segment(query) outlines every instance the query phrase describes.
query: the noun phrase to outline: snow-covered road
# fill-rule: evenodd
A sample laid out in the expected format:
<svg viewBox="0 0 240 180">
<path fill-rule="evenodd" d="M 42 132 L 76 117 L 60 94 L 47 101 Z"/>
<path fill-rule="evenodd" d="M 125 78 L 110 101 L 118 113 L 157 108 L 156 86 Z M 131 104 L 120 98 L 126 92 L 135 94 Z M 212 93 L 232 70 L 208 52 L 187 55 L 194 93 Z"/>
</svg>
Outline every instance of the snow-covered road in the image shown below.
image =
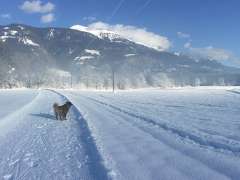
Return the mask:
<svg viewBox="0 0 240 180">
<path fill-rule="evenodd" d="M 238 90 L 203 88 L 196 89 L 190 88 L 183 89 L 159 90 L 126 91 L 114 93 L 108 92 L 93 92 L 70 90 L 51 91 L 47 90 L 13 92 L 14 96 L 8 91 L 0 91 L 0 175 L 0 179 L 114 179 L 164 179 L 172 179 L 176 180 L 183 179 L 232 179 L 237 180 L 240 176 L 240 94 Z M 69 121 L 61 122 L 54 119 L 51 105 L 55 102 L 63 103 L 68 99 L 74 104 L 68 116 Z"/>
<path fill-rule="evenodd" d="M 69 117 L 70 120 L 61 122 L 54 119 L 52 108 L 52 103 L 57 102 L 61 103 L 67 100 L 65 98 L 51 91 L 40 91 L 37 96 L 25 105 L 16 111 L 12 107 L 12 113 L 1 118 L 0 123 L 0 175 L 0 179 L 17 179 L 30 180 L 41 179 L 45 180 L 78 179 L 107 179 L 107 172 L 101 163 L 101 159 L 87 126 L 86 122 L 82 120 L 81 115 L 76 108 L 72 107 Z M 15 100 L 26 98 L 24 95 L 16 94 Z M 12 98 L 7 95 L 3 98 Z M 30 95 L 34 92 L 30 92 Z"/>
</svg>

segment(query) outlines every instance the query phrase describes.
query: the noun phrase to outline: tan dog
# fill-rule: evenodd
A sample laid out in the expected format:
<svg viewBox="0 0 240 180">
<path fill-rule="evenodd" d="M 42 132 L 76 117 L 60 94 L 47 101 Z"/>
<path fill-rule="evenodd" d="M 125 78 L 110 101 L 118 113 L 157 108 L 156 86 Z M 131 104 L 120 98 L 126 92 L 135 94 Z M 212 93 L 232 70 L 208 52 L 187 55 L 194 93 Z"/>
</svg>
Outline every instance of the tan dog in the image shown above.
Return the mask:
<svg viewBox="0 0 240 180">
<path fill-rule="evenodd" d="M 59 120 L 66 120 L 66 116 L 69 110 L 72 105 L 72 103 L 68 101 L 68 103 L 67 101 L 64 105 L 60 106 L 56 103 L 53 104 L 53 107 L 56 118 L 57 120 L 61 119 Z"/>
</svg>

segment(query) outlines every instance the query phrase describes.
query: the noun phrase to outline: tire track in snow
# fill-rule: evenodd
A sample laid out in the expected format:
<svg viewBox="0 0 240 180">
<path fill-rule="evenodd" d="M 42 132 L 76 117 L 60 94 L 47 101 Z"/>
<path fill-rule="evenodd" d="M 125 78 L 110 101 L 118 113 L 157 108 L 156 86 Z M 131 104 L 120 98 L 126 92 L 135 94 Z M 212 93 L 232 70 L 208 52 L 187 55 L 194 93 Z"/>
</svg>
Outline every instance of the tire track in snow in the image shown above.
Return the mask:
<svg viewBox="0 0 240 180">
<path fill-rule="evenodd" d="M 224 176 L 228 179 L 232 179 L 237 180 L 236 177 L 239 177 L 240 173 L 238 169 L 238 164 L 236 160 L 237 157 L 218 153 L 218 154 L 213 153 L 212 157 L 210 150 L 212 151 L 214 149 L 205 149 L 200 146 L 192 146 L 186 145 L 190 142 L 182 141 L 177 141 L 183 138 L 178 139 L 179 135 L 170 132 L 156 126 L 151 126 L 147 123 L 142 123 L 141 119 L 135 118 L 130 118 L 133 117 L 125 113 L 119 113 L 119 111 L 110 107 L 102 105 L 95 101 L 88 99 L 85 94 L 81 95 L 68 92 L 70 96 L 73 101 L 75 99 L 88 105 L 90 112 L 86 112 L 91 113 L 90 107 L 99 108 L 100 112 L 107 114 L 107 116 L 113 117 L 112 120 L 132 126 L 132 127 L 140 130 L 147 135 L 149 135 L 160 143 L 165 145 L 174 151 L 181 153 L 183 157 L 190 158 L 194 161 L 198 162 L 208 169 Z M 230 160 L 226 159 L 227 156 Z M 216 159 L 217 156 L 220 159 Z M 189 171 L 192 169 L 190 167 Z"/>
<path fill-rule="evenodd" d="M 228 92 L 240 95 L 240 91 L 236 90 L 232 89 L 234 90 L 227 90 Z"/>
<path fill-rule="evenodd" d="M 238 170 L 236 171 L 237 166 L 238 168 L 238 163 L 234 164 L 231 160 L 229 161 L 224 158 L 226 160 L 221 160 L 221 154 L 218 155 L 220 159 L 216 161 L 217 160 L 213 159 L 214 161 L 210 160 L 213 158 L 208 157 L 208 151 L 206 152 L 202 152 L 198 150 L 196 151 L 195 147 L 188 148 L 190 149 L 183 147 L 185 146 L 180 146 L 173 142 L 168 140 L 168 138 L 172 136 L 169 132 L 166 138 L 161 132 L 160 135 L 155 133 L 157 131 L 154 130 L 155 124 L 151 127 L 152 126 L 144 126 L 147 125 L 131 122 L 126 120 L 126 116 L 123 115 L 126 115 L 141 120 L 139 117 L 132 116 L 127 113 L 121 111 L 122 116 L 122 120 L 123 120 L 130 124 L 134 127 L 138 128 L 144 132 L 150 135 L 155 139 L 159 140 L 159 141 L 164 143 L 171 148 L 172 148 L 191 158 L 195 159 L 214 171 L 215 171 L 230 178 L 235 180 L 237 176 L 238 178 L 240 174 Z M 110 108 L 108 103 L 107 105 L 101 104 L 105 102 L 96 102 L 99 101 L 95 99 L 91 99 L 91 101 L 97 104 L 99 104 L 104 105 L 109 112 L 118 116 L 120 116 L 118 107 L 116 107 L 117 109 L 111 107 Z M 234 160 L 239 157 L 227 157 L 233 160 L 234 158 Z M 83 98 L 90 100 L 88 96 L 87 98 L 84 94 Z M 173 132 L 171 133 L 179 136 L 179 135 Z M 204 153 L 201 155 L 199 155 L 199 152 Z M 164 131 L 167 131 L 163 128 L 160 128 Z M 186 139 L 190 139 L 188 138 L 186 137 Z M 208 149 L 211 150 L 212 148 Z M 202 147 L 202 145 L 199 146 Z M 224 154 L 223 157 L 225 157 Z M 73 95 L 76 96 L 78 95 Z M 110 110 L 112 109 L 113 111 Z"/>
<path fill-rule="evenodd" d="M 130 116 L 141 120 L 148 124 L 153 125 L 151 126 L 156 126 L 167 131 L 177 135 L 182 138 L 185 139 L 191 140 L 195 143 L 205 147 L 210 147 L 220 151 L 223 150 L 224 150 L 228 151 L 237 156 L 239 156 L 240 154 L 240 148 L 239 144 L 235 143 L 239 146 L 230 146 L 226 144 L 220 142 L 212 141 L 206 138 L 204 140 L 203 138 L 186 131 L 172 127 L 171 127 L 164 123 L 156 122 L 155 120 L 142 116 L 138 115 L 128 111 L 115 106 L 111 104 L 106 103 L 90 97 L 84 96 L 86 98 L 97 103 L 111 108 L 117 111 L 125 114 Z"/>
</svg>

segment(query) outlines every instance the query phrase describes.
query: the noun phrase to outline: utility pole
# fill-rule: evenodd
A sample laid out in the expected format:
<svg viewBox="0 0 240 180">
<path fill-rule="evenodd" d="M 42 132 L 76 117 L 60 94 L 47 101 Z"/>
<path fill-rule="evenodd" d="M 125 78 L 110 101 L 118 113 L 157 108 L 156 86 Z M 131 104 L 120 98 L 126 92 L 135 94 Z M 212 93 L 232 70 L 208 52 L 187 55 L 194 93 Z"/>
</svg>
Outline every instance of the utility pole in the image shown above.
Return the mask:
<svg viewBox="0 0 240 180">
<path fill-rule="evenodd" d="M 113 69 L 112 70 L 112 87 L 114 93 L 115 91 L 115 73 Z"/>
<path fill-rule="evenodd" d="M 86 84 L 87 90 L 89 87 L 89 81 L 87 76 L 86 82 L 87 80 Z"/>
<path fill-rule="evenodd" d="M 70 73 L 70 78 L 71 90 L 72 88 L 72 70 Z"/>
</svg>

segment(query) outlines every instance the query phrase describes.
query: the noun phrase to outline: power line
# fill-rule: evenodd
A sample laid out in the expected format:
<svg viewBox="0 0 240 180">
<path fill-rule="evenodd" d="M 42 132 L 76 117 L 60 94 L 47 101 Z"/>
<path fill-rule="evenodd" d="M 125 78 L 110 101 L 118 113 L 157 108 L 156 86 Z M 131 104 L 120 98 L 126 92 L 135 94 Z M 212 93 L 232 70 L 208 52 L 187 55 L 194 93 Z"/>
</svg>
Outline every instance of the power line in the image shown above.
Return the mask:
<svg viewBox="0 0 240 180">
<path fill-rule="evenodd" d="M 125 1 L 126 0 L 121 0 L 117 5 L 113 11 L 111 15 L 112 16 L 110 16 L 105 20 L 109 21 L 114 17 L 122 6 Z M 87 45 L 86 47 L 88 48 L 95 40 L 96 39 L 92 39 Z"/>
<path fill-rule="evenodd" d="M 138 14 L 144 10 L 152 1 L 153 0 L 147 0 L 144 5 L 137 10 L 136 14 Z"/>
<path fill-rule="evenodd" d="M 117 13 L 122 6 L 125 1 L 126 0 L 121 0 L 117 5 L 113 11 L 110 17 L 107 18 L 107 21 L 110 21 Z"/>
</svg>

